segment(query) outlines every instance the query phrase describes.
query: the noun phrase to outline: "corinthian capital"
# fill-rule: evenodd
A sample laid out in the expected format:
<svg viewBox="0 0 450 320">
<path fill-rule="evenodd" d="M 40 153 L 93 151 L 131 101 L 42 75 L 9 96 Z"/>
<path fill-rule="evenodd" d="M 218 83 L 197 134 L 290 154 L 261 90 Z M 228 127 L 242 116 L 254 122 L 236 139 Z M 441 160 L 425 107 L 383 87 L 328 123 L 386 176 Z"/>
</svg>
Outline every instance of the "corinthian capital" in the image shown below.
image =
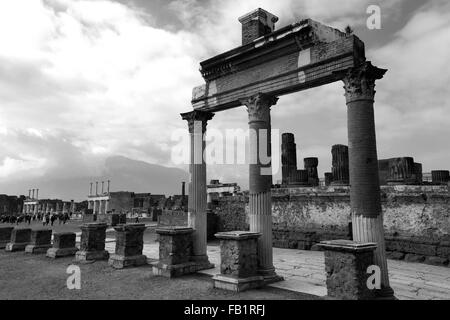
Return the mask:
<svg viewBox="0 0 450 320">
<path fill-rule="evenodd" d="M 193 111 L 181 114 L 182 119 L 187 121 L 189 130 L 190 133 L 194 133 L 195 124 L 201 124 L 202 130 L 202 134 L 206 132 L 207 122 L 207 121 L 212 119 L 214 117 L 214 113 L 206 111 L 195 110 Z"/>
<path fill-rule="evenodd" d="M 375 89 L 375 80 L 382 79 L 384 75 L 387 71 L 387 69 L 381 69 L 374 66 L 369 62 L 365 62 L 359 66 L 351 68 L 345 71 L 339 73 L 343 78 L 346 100 L 347 98 L 347 103 L 358 100 L 373 100 L 376 92 Z"/>
<path fill-rule="evenodd" d="M 274 96 L 260 93 L 251 97 L 241 100 L 241 103 L 247 107 L 249 116 L 249 122 L 258 121 L 270 122 L 270 107 L 277 104 L 278 98 Z"/>
</svg>

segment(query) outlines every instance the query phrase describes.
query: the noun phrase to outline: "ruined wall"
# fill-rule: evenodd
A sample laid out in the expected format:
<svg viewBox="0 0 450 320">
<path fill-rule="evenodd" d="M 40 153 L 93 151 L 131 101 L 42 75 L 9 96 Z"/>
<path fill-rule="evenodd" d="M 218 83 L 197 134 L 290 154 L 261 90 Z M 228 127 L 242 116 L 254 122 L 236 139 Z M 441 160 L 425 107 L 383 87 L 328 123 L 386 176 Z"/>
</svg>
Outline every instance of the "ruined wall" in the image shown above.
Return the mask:
<svg viewBox="0 0 450 320">
<path fill-rule="evenodd" d="M 448 186 L 387 186 L 382 188 L 382 201 L 387 249 L 391 258 L 404 259 L 442 265 L 448 265 L 450 249 L 450 195 Z M 277 189 L 273 189 L 272 205 L 273 215 L 273 242 L 276 247 L 303 249 L 307 250 L 316 248 L 315 244 L 323 240 L 340 239 L 351 239 L 351 227 L 349 187 L 331 187 Z M 220 199 L 214 213 L 218 215 L 218 231 L 244 230 L 248 229 L 247 215 L 248 211 L 248 198 L 243 197 L 228 197 Z"/>
</svg>

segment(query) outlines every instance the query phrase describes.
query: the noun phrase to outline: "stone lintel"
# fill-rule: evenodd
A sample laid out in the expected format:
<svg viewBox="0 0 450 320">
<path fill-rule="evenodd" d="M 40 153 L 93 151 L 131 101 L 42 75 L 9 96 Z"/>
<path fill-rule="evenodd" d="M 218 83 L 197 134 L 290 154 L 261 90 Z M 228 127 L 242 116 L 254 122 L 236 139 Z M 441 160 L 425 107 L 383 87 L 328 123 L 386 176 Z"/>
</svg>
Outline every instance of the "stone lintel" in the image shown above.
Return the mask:
<svg viewBox="0 0 450 320">
<path fill-rule="evenodd" d="M 252 232 L 244 231 L 230 231 L 228 232 L 220 232 L 215 234 L 215 237 L 222 240 L 236 240 L 238 241 L 250 239 L 256 239 L 260 237 L 261 233 Z"/>
<path fill-rule="evenodd" d="M 349 240 L 331 240 L 329 241 L 323 241 L 317 245 L 325 250 L 336 251 L 354 253 L 358 253 L 362 252 L 373 251 L 377 248 L 377 243 L 361 243 Z"/>
</svg>

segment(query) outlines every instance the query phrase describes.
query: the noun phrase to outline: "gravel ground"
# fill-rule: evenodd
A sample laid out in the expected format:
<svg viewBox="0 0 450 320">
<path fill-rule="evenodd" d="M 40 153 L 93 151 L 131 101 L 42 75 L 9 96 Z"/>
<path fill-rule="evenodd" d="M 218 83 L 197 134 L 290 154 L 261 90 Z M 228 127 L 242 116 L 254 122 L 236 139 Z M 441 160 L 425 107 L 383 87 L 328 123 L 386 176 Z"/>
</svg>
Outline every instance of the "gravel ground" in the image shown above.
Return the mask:
<svg viewBox="0 0 450 320">
<path fill-rule="evenodd" d="M 21 252 L 8 253 L 1 249 L 0 254 L 0 300 L 17 299 L 42 299 L 46 300 L 63 299 L 112 299 L 127 300 L 150 299 L 155 300 L 168 299 L 172 300 L 183 299 L 213 299 L 286 300 L 294 299 L 311 300 L 317 298 L 308 295 L 272 288 L 266 288 L 239 293 L 235 293 L 213 288 L 211 278 L 201 275 L 194 275 L 173 279 L 153 276 L 149 266 L 119 270 L 109 267 L 106 261 L 85 264 L 75 263 L 72 258 L 63 258 L 55 260 L 47 258 L 43 255 L 32 255 Z M 79 265 L 81 272 L 81 290 L 69 290 L 66 285 L 67 278 L 71 275 L 66 273 L 67 267 L 73 264 Z"/>
</svg>

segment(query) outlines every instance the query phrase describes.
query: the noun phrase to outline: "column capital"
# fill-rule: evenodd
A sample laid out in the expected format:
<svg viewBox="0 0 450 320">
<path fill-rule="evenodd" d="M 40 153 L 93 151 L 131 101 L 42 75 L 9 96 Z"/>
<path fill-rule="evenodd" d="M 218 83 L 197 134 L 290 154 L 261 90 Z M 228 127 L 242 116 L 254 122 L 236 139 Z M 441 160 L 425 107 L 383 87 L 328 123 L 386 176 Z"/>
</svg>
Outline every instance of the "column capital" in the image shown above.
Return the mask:
<svg viewBox="0 0 450 320">
<path fill-rule="evenodd" d="M 246 106 L 248 111 L 249 117 L 249 122 L 259 121 L 270 122 L 270 107 L 277 104 L 278 98 L 274 96 L 262 93 L 260 93 L 253 96 L 240 100 L 241 103 Z"/>
<path fill-rule="evenodd" d="M 211 120 L 214 116 L 214 113 L 208 111 L 194 110 L 194 111 L 183 113 L 180 114 L 183 120 L 186 120 L 188 123 L 189 132 L 194 134 L 194 123 L 198 121 L 198 122 L 202 121 L 202 133 L 206 132 L 207 121 Z"/>
<path fill-rule="evenodd" d="M 335 74 L 342 76 L 342 81 L 344 82 L 345 96 L 348 103 L 359 100 L 374 100 L 375 92 L 375 80 L 382 79 L 384 75 L 387 71 L 387 69 L 383 69 L 373 66 L 370 61 L 365 61 L 361 65 L 342 71 L 338 72 Z"/>
</svg>

